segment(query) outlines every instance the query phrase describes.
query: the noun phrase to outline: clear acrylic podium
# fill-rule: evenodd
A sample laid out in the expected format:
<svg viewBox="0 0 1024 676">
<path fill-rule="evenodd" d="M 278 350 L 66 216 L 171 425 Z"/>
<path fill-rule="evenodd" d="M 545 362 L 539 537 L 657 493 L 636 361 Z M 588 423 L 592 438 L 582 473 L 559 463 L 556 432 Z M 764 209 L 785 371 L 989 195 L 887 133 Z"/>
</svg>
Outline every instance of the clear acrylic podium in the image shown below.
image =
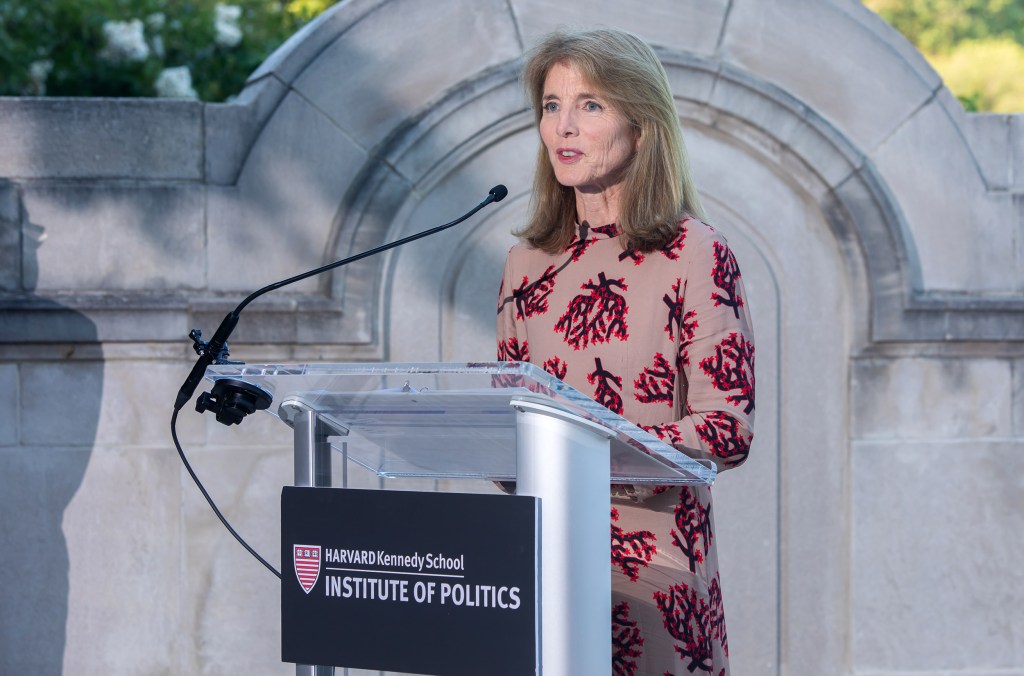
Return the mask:
<svg viewBox="0 0 1024 676">
<path fill-rule="evenodd" d="M 559 676 L 570 674 L 611 674 L 611 599 L 609 565 L 609 484 L 712 484 L 716 473 L 709 461 L 697 461 L 615 414 L 530 363 L 487 363 L 433 363 L 262 365 L 225 365 L 208 368 L 207 379 L 231 378 L 254 384 L 273 395 L 270 411 L 294 429 L 295 486 L 330 487 L 333 453 L 383 478 L 408 477 L 516 482 L 516 494 L 540 497 L 538 673 Z M 332 667 L 297 665 L 296 674 L 319 676 L 334 673 Z"/>
</svg>

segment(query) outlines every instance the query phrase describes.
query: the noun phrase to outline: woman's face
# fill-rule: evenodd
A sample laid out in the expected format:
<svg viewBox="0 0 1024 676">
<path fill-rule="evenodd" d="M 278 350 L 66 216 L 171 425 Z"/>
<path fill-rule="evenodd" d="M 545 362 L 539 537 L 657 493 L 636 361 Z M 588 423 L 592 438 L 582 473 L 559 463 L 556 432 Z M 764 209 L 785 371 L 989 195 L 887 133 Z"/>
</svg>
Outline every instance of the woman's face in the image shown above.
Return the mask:
<svg viewBox="0 0 1024 676">
<path fill-rule="evenodd" d="M 599 193 L 619 184 L 635 151 L 638 135 L 621 112 L 612 108 L 608 100 L 587 81 L 575 65 L 558 63 L 551 67 L 545 79 L 542 98 L 542 111 L 539 125 L 540 135 L 559 184 L 575 188 L 578 192 Z"/>
</svg>

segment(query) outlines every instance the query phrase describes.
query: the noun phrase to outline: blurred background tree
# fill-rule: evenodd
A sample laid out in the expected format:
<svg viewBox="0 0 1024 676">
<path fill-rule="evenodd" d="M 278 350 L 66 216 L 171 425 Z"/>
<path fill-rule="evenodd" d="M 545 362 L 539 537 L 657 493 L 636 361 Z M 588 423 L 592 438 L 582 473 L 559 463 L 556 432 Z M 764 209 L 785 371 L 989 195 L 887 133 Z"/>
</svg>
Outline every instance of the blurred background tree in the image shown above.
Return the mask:
<svg viewBox="0 0 1024 676">
<path fill-rule="evenodd" d="M 223 101 L 240 92 L 248 75 L 282 42 L 338 0 L 39 0 L 0 0 L 0 95 L 113 96 L 161 96 Z M 879 14 L 917 46 L 968 111 L 1024 112 L 1024 0 L 864 0 L 865 5 Z"/>
<path fill-rule="evenodd" d="M 1024 0 L 864 0 L 864 4 L 877 13 L 915 44 L 968 111 L 1008 113 L 1024 111 Z"/>
<path fill-rule="evenodd" d="M 240 92 L 246 78 L 271 52 L 304 25 L 333 4 L 336 0 L 141 0 L 0 0 L 0 95 L 27 96 L 158 96 L 223 101 Z"/>
</svg>

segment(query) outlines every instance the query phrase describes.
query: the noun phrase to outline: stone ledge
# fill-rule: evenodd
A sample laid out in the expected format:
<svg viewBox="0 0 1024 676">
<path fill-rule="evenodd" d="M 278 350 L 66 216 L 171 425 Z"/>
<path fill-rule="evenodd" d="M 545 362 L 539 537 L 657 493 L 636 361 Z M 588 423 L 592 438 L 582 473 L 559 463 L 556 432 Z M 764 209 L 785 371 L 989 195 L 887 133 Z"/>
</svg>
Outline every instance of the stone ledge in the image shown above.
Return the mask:
<svg viewBox="0 0 1024 676">
<path fill-rule="evenodd" d="M 183 307 L 177 309 L 132 307 L 80 310 L 55 304 L 48 308 L 0 309 L 0 345 L 86 343 L 108 343 L 188 342 L 187 334 L 192 327 L 201 327 L 205 338 L 211 336 L 225 314 L 220 312 L 194 312 Z M 344 312 L 305 307 L 293 310 L 279 309 L 244 313 L 242 320 L 229 342 L 233 345 L 251 343 L 274 345 L 344 345 L 360 354 L 379 355 L 383 349 L 379 338 L 358 327 L 351 327 Z"/>
<path fill-rule="evenodd" d="M 203 180 L 202 102 L 152 99 L 42 98 L 0 98 L 0 176 L 19 179 L 56 178 L 112 179 Z"/>
<path fill-rule="evenodd" d="M 31 362 L 128 362 L 139 363 L 159 361 L 171 361 L 182 366 L 184 375 L 194 362 L 196 357 L 187 338 L 174 342 L 37 343 L 12 343 L 0 344 L 0 387 L 5 384 L 7 376 L 4 369 L 15 368 L 20 364 Z M 252 364 L 275 364 L 372 362 L 385 360 L 379 346 L 366 346 L 337 344 L 268 344 L 237 342 L 232 345 L 234 359 Z M 14 390 L 7 389 L 5 396 L 13 396 Z"/>
</svg>

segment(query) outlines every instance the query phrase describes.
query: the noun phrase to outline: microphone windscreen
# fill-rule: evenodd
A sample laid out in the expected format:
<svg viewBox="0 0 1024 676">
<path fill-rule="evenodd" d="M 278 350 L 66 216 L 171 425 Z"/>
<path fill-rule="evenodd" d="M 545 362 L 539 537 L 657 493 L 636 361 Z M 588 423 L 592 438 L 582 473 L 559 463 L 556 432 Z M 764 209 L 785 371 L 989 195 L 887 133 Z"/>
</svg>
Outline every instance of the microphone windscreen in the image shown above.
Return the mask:
<svg viewBox="0 0 1024 676">
<path fill-rule="evenodd" d="M 507 196 L 508 192 L 507 188 L 503 185 L 500 184 L 493 187 L 488 193 L 494 197 L 493 202 L 499 202 Z"/>
</svg>

